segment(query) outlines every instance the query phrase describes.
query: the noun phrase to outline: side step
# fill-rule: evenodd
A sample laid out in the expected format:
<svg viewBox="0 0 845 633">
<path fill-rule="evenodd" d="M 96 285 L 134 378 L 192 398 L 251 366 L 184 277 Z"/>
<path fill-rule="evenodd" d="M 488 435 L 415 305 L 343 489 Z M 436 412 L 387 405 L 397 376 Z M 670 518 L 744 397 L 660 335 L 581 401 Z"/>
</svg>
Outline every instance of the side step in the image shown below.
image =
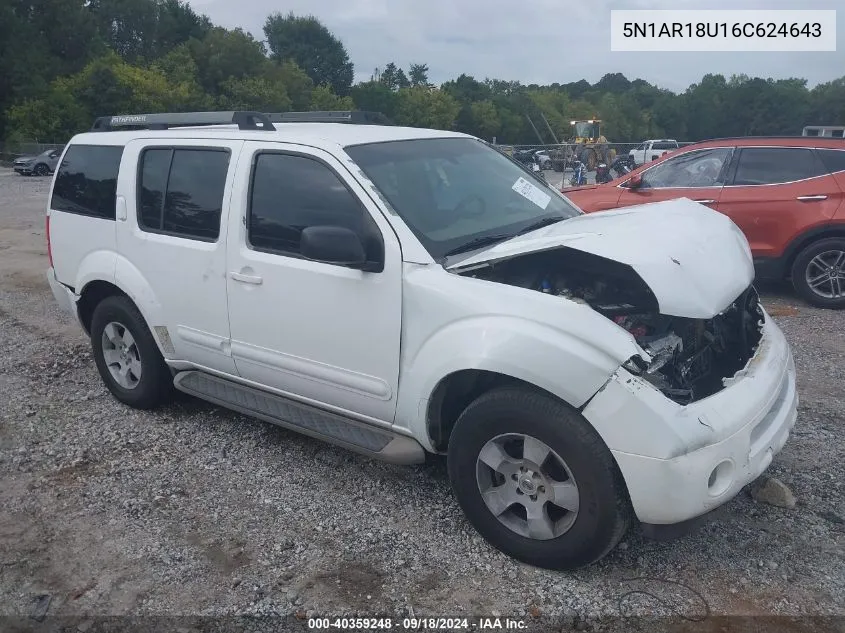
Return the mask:
<svg viewBox="0 0 845 633">
<path fill-rule="evenodd" d="M 179 372 L 174 379 L 174 386 L 181 391 L 199 398 L 242 413 L 310 436 L 386 462 L 398 464 L 415 464 L 425 462 L 425 451 L 416 440 L 405 436 L 280 396 L 196 370 Z"/>
</svg>

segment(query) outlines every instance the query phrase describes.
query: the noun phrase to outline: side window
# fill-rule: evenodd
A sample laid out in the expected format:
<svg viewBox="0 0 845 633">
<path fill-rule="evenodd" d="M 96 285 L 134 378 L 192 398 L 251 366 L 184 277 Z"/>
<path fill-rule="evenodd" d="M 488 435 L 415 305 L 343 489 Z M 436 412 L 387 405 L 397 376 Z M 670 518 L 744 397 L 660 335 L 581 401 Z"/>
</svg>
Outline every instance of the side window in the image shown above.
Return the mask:
<svg viewBox="0 0 845 633">
<path fill-rule="evenodd" d="M 381 259 L 382 244 L 378 228 L 360 202 L 331 169 L 317 160 L 302 156 L 273 153 L 259 153 L 255 160 L 252 177 L 248 222 L 248 241 L 253 248 L 298 257 L 300 253 L 300 236 L 303 229 L 314 226 L 337 226 L 350 229 L 361 237 L 369 260 Z"/>
<path fill-rule="evenodd" d="M 665 142 L 658 142 L 654 144 L 653 149 L 662 150 L 668 150 L 677 148 L 677 144 L 670 142 L 663 141 Z"/>
<path fill-rule="evenodd" d="M 812 150 L 801 148 L 763 147 L 741 149 L 733 185 L 754 185 L 777 184 L 796 181 L 820 175 L 820 167 Z"/>
<path fill-rule="evenodd" d="M 732 152 L 732 148 L 715 148 L 689 152 L 678 155 L 659 164 L 643 173 L 641 188 L 706 187 L 721 186 L 724 181 L 728 160 Z"/>
<path fill-rule="evenodd" d="M 58 169 L 51 202 L 51 209 L 92 217 L 115 220 L 115 214 L 117 177 L 123 150 L 122 146 L 73 145 L 67 152 Z"/>
<path fill-rule="evenodd" d="M 138 191 L 138 225 L 144 230 L 169 234 L 188 238 L 212 241 L 218 239 L 223 197 L 229 161 L 229 152 L 223 149 L 151 148 L 143 151 L 140 157 Z"/>
<path fill-rule="evenodd" d="M 821 159 L 827 173 L 835 173 L 845 171 L 845 150 L 835 150 L 822 149 L 816 150 Z"/>
</svg>

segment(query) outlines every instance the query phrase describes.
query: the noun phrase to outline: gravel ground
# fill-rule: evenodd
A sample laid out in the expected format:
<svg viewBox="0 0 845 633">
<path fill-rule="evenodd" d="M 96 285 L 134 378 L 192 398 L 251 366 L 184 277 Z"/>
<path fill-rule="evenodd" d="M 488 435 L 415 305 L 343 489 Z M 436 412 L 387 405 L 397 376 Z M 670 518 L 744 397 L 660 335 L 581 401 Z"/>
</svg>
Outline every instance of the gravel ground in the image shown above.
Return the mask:
<svg viewBox="0 0 845 633">
<path fill-rule="evenodd" d="M 29 615 L 39 595 L 51 595 L 49 614 L 370 614 L 374 612 L 432 614 L 566 615 L 582 629 L 618 613 L 845 615 L 845 401 L 843 397 L 845 313 L 808 308 L 782 288 L 765 289 L 764 299 L 793 346 L 799 373 L 801 405 L 795 433 L 768 471 L 793 489 L 798 505 L 790 510 L 759 503 L 744 491 L 706 525 L 671 543 L 646 540 L 634 529 L 619 548 L 595 566 L 571 574 L 545 571 L 519 564 L 487 546 L 467 524 L 451 494 L 442 458 L 418 467 L 396 467 L 376 462 L 188 398 L 153 413 L 133 411 L 113 400 L 99 381 L 85 338 L 54 306 L 44 277 L 43 210 L 50 179 L 22 178 L 0 169 L 0 349 L 0 563 L 0 614 Z"/>
</svg>

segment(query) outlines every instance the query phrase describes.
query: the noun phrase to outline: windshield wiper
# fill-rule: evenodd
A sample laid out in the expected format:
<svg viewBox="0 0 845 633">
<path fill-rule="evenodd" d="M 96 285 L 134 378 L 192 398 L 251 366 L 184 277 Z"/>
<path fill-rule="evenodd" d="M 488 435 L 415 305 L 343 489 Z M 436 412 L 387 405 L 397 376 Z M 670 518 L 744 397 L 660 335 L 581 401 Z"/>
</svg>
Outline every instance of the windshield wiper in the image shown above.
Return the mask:
<svg viewBox="0 0 845 633">
<path fill-rule="evenodd" d="M 546 217 L 526 227 L 519 231 L 516 235 L 522 235 L 555 223 L 562 221 L 567 218 L 561 217 Z"/>
<path fill-rule="evenodd" d="M 445 253 L 443 257 L 447 257 L 479 248 L 506 240 L 512 238 L 513 234 L 497 234 L 478 237 L 467 242 Z"/>
</svg>

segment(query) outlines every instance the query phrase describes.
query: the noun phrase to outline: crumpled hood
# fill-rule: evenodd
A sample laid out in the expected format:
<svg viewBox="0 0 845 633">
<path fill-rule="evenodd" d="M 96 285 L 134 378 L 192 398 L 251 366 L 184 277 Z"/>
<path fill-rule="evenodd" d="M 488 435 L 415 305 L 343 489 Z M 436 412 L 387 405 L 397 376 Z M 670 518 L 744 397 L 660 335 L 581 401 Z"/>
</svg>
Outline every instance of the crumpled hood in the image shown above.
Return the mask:
<svg viewBox="0 0 845 633">
<path fill-rule="evenodd" d="M 724 310 L 752 283 L 754 276 L 752 255 L 746 239 L 738 227 L 726 216 L 686 198 L 672 200 L 578 216 L 500 243 L 448 266 L 450 270 L 457 271 L 482 263 L 499 261 L 523 254 L 564 247 L 589 253 L 629 265 L 651 289 L 657 299 L 662 314 L 692 318 L 711 318 Z"/>
</svg>

